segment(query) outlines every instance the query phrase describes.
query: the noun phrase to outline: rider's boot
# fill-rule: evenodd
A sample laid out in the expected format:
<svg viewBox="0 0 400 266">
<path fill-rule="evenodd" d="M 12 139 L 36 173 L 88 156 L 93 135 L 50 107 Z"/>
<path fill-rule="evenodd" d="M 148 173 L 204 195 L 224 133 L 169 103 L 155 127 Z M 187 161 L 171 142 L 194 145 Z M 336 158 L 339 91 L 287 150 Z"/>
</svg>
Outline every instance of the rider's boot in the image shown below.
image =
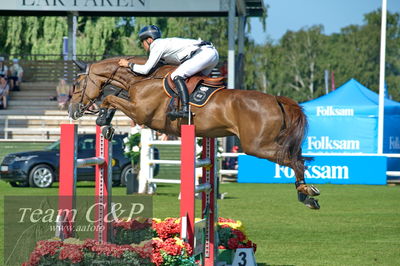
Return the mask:
<svg viewBox="0 0 400 266">
<path fill-rule="evenodd" d="M 189 118 L 189 96 L 187 88 L 183 77 L 177 76 L 173 80 L 176 86 L 179 96 L 181 100 L 182 108 L 178 111 L 174 110 L 170 112 L 167 114 L 168 116 L 172 121 L 178 118 Z"/>
</svg>

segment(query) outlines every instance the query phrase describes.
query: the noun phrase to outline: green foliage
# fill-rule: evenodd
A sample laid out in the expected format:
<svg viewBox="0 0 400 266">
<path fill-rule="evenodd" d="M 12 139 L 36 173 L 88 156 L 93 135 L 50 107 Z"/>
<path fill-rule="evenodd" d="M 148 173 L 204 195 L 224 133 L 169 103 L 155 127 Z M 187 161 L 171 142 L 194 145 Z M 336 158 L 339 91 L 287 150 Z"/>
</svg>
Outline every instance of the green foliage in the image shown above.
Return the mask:
<svg viewBox="0 0 400 266">
<path fill-rule="evenodd" d="M 141 135 L 139 131 L 135 132 L 133 132 L 127 137 L 123 139 L 124 145 L 124 155 L 129 158 L 133 162 L 131 163 L 136 164 L 139 162 L 140 158 L 140 152 L 141 148 L 140 147 Z"/>
<path fill-rule="evenodd" d="M 195 259 L 193 257 L 183 256 L 175 256 L 169 255 L 165 252 L 162 252 L 163 262 L 163 266 L 189 266 L 198 265 L 195 263 Z"/>
<path fill-rule="evenodd" d="M 380 9 L 364 15 L 364 25 L 352 25 L 342 28 L 340 32 L 326 36 L 322 25 L 316 25 L 294 32 L 289 30 L 277 43 L 267 39 L 266 44 L 258 45 L 245 37 L 244 88 L 258 90 L 275 95 L 284 95 L 299 101 L 304 101 L 316 98 L 325 93 L 324 71 L 327 70 L 334 75 L 336 88 L 353 77 L 369 88 L 378 91 L 379 81 L 380 38 Z M 228 22 L 226 17 L 80 17 L 78 18 L 77 51 L 78 55 L 89 55 L 94 59 L 101 60 L 104 56 L 129 55 L 146 55 L 138 40 L 137 33 L 145 25 L 154 24 L 159 26 L 164 37 L 200 38 L 214 43 L 222 58 L 227 57 L 228 40 L 227 36 Z M 68 34 L 67 17 L 0 17 L 0 27 L 5 30 L 0 32 L 0 54 L 55 54 L 60 59 L 62 44 L 62 37 Z M 388 13 L 387 18 L 386 72 L 385 76 L 390 96 L 395 100 L 400 101 L 400 45 L 400 13 Z M 267 14 L 260 18 L 264 27 Z M 248 22 L 247 31 L 251 30 Z"/>
<path fill-rule="evenodd" d="M 129 230 L 125 228 L 122 228 L 118 227 L 114 229 L 114 243 L 119 245 L 130 244 L 135 243 L 133 244 L 138 244 L 143 241 L 147 240 L 151 240 L 154 235 L 154 231 L 152 230 L 151 226 L 151 224 L 149 228 L 143 228 L 139 230 Z"/>
<path fill-rule="evenodd" d="M 364 24 L 359 26 L 351 25 L 344 28 L 339 33 L 328 36 L 324 34 L 321 25 L 302 29 L 296 32 L 288 31 L 278 43 L 267 42 L 263 45 L 257 46 L 250 44 L 246 46 L 246 75 L 245 88 L 254 89 L 277 95 L 284 95 L 300 101 L 310 100 L 325 94 L 324 70 L 334 73 L 335 87 L 338 87 L 350 79 L 355 78 L 369 88 L 377 92 L 379 86 L 380 30 L 381 24 L 380 9 L 365 15 Z M 400 69 L 399 48 L 398 44 L 400 40 L 400 13 L 388 13 L 386 56 L 386 80 L 390 94 L 394 100 L 400 101 Z"/>
</svg>

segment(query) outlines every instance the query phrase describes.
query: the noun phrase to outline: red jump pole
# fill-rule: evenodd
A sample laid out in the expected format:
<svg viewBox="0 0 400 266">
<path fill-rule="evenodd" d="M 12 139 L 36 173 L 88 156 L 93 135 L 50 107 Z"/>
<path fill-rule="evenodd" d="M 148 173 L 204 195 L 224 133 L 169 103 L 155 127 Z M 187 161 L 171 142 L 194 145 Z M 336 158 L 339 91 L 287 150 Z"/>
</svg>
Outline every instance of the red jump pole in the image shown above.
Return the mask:
<svg viewBox="0 0 400 266">
<path fill-rule="evenodd" d="M 102 243 L 110 240 L 111 228 L 110 229 L 111 224 L 106 221 L 107 214 L 111 211 L 111 199 L 112 177 L 112 146 L 111 142 L 104 138 L 101 132 L 101 127 L 96 125 L 96 157 L 100 157 L 104 158 L 105 162 L 101 165 L 96 165 L 95 174 L 95 201 L 96 205 L 95 212 L 95 240 Z"/>
<path fill-rule="evenodd" d="M 58 202 L 59 209 L 58 218 L 61 219 L 58 223 L 59 226 L 57 236 L 63 239 L 74 236 L 73 223 L 74 213 L 76 210 L 75 202 L 76 190 L 76 165 L 75 165 L 77 158 L 77 125 L 71 124 L 61 124 L 60 145 L 59 184 L 59 204 Z"/>
<path fill-rule="evenodd" d="M 180 189 L 181 193 L 180 206 L 180 214 L 181 220 L 182 232 L 181 236 L 194 248 L 194 237 L 195 215 L 195 166 L 196 158 L 195 149 L 196 145 L 195 140 L 195 125 L 181 125 L 181 175 L 180 177 L 181 181 L 181 185 Z"/>
</svg>

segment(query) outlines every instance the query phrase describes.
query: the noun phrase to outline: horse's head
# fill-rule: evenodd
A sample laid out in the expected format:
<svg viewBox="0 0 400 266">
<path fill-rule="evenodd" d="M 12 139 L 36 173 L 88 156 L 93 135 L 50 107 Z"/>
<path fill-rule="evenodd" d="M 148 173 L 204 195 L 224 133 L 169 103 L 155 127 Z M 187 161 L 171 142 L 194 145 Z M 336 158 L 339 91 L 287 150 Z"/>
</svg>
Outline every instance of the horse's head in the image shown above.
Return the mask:
<svg viewBox="0 0 400 266">
<path fill-rule="evenodd" d="M 80 61 L 74 61 L 79 68 L 83 72 L 79 74 L 73 84 L 73 92 L 68 111 L 71 118 L 75 120 L 83 116 L 83 115 L 96 101 L 100 97 L 101 93 L 101 89 L 102 83 L 101 79 L 96 75 L 90 73 L 91 71 L 91 65 L 86 64 Z"/>
<path fill-rule="evenodd" d="M 79 61 L 74 61 L 74 62 L 82 72 L 77 77 L 73 85 L 73 93 L 68 112 L 70 117 L 73 119 L 77 119 L 83 116 L 84 113 L 94 113 L 89 109 L 103 93 L 103 88 L 110 83 L 116 87 L 125 89 L 132 93 L 136 92 L 132 88 L 139 86 L 140 82 L 151 79 L 155 79 L 159 80 L 175 66 L 167 66 L 154 70 L 151 74 L 146 76 L 133 73 L 127 68 L 119 66 L 118 61 L 122 58 L 110 58 L 89 65 Z M 131 57 L 127 59 L 131 62 L 137 64 L 144 64 L 147 58 Z"/>
</svg>

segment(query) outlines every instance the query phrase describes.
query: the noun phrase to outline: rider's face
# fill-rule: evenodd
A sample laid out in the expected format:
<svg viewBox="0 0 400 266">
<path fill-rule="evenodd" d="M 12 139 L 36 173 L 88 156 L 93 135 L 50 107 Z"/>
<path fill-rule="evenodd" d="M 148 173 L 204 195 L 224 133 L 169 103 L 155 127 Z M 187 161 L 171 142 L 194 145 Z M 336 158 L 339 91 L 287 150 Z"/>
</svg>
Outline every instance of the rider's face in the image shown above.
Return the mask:
<svg viewBox="0 0 400 266">
<path fill-rule="evenodd" d="M 148 39 L 142 41 L 143 48 L 148 52 L 149 52 L 150 48 L 150 44 L 152 43 L 153 39 L 149 38 L 146 38 Z"/>
</svg>

